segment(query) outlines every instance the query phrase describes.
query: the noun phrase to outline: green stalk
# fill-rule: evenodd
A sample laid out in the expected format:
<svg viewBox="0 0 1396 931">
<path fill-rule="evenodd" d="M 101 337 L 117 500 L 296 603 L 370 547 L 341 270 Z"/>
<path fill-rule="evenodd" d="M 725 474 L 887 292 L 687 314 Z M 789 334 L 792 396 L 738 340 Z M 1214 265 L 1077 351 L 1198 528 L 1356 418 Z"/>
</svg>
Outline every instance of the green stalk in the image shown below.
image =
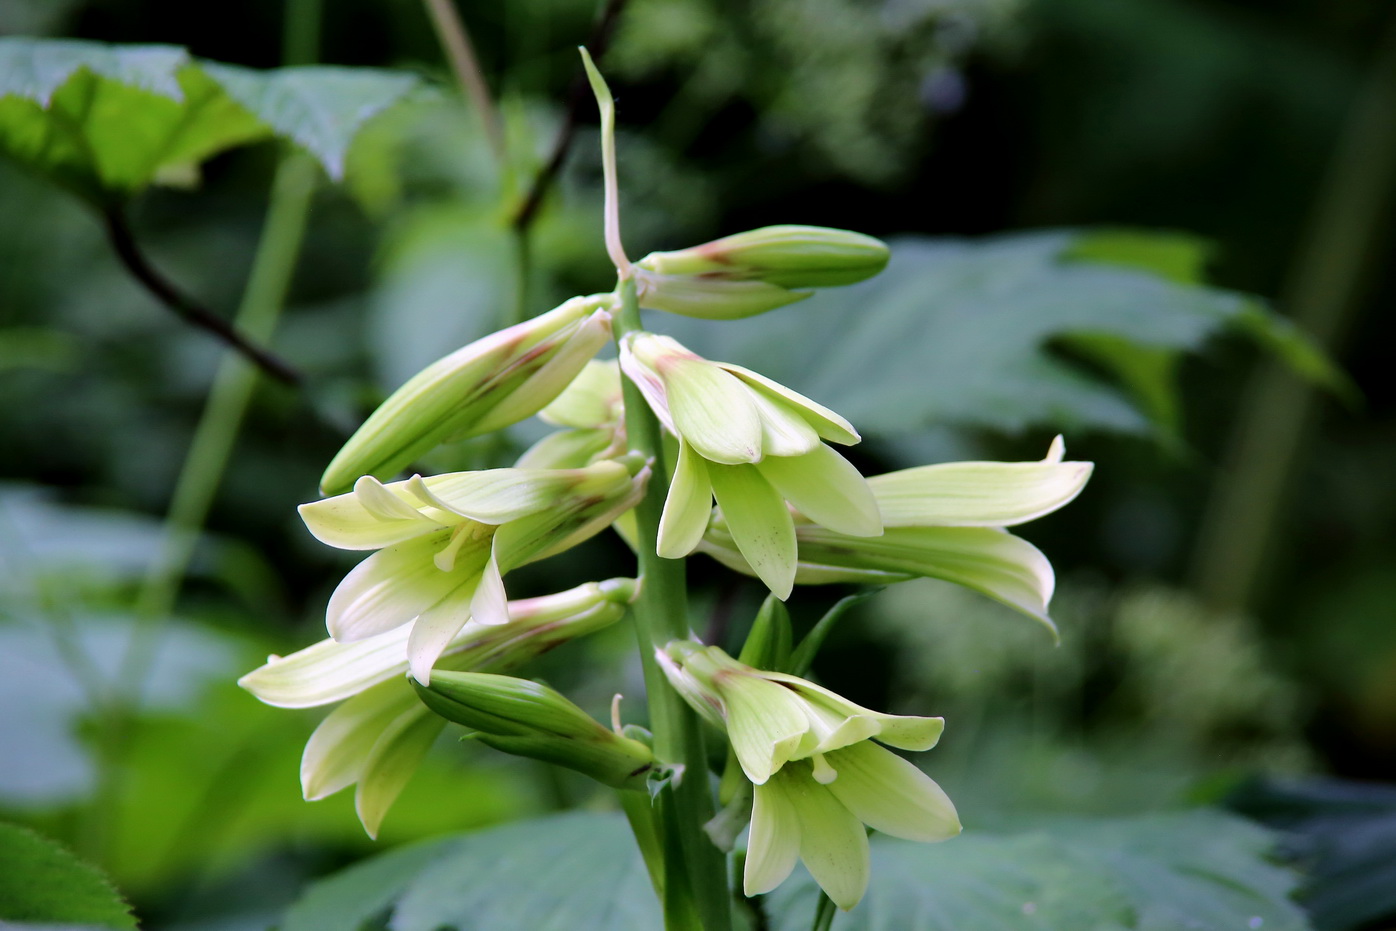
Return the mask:
<svg viewBox="0 0 1396 931">
<path fill-rule="evenodd" d="M 669 685 L 655 661 L 654 650 L 671 639 L 689 637 L 685 567 L 683 560 L 669 560 L 657 556 L 657 534 L 668 484 L 660 425 L 636 385 L 622 378 L 627 432 L 630 448 L 653 460 L 653 473 L 646 496 L 635 509 L 639 571 L 644 583 L 632 611 L 644 674 L 657 757 L 684 767 L 679 783 L 662 789 L 659 808 L 662 831 L 667 838 L 677 838 L 680 857 L 666 856 L 664 894 L 667 928 L 691 927 L 669 923 L 670 904 L 688 897 L 694 902 L 705 931 L 727 931 L 731 928 L 730 901 L 723 855 L 706 836 L 702 826 L 714 815 L 703 736 L 698 718 Z M 642 330 L 634 280 L 627 277 L 618 285 L 621 307 L 615 329 L 617 342 L 627 333 Z"/>
<path fill-rule="evenodd" d="M 810 931 L 828 931 L 837 912 L 835 904 L 827 895 L 821 891 L 814 919 Z"/>
</svg>

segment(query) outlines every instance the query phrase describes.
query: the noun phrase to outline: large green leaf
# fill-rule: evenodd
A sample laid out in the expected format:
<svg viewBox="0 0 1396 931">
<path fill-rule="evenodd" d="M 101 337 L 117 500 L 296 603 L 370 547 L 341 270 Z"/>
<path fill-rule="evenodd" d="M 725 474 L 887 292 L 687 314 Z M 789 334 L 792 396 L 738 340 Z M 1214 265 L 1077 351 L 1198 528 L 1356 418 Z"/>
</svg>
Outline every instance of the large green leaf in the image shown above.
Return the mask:
<svg viewBox="0 0 1396 931">
<path fill-rule="evenodd" d="M 649 322 L 709 357 L 751 366 L 840 411 L 867 435 L 896 436 L 943 424 L 982 426 L 1009 431 L 1038 426 L 1166 433 L 1174 426 L 1175 363 L 1183 353 L 1198 351 L 1210 338 L 1231 330 L 1263 341 L 1309 377 L 1338 380 L 1321 356 L 1280 318 L 1261 308 L 1253 298 L 1189 282 L 1200 263 L 1182 238 L 1169 234 L 1054 231 L 999 236 L 976 241 L 906 237 L 891 240 L 892 259 L 885 273 L 859 285 L 820 292 L 807 301 L 762 316 L 714 327 L 687 319 L 653 316 Z M 1095 367 L 1074 363 L 1059 347 L 1089 358 Z"/>
<path fill-rule="evenodd" d="M 41 923 L 50 928 L 55 926 L 132 929 L 137 926 L 129 908 L 107 878 L 95 868 L 81 861 L 55 843 L 27 829 L 0 822 L 0 927 L 13 927 L 8 922 Z"/>
<path fill-rule="evenodd" d="M 360 864 L 313 886 L 289 912 L 280 931 L 311 931 L 323 928 L 355 929 L 369 927 L 386 912 L 392 913 L 387 925 L 394 931 L 437 931 L 441 929 L 528 929 L 532 931 L 650 931 L 663 926 L 658 904 L 625 819 L 618 814 L 573 812 L 503 826 L 427 846 L 408 847 Z"/>
<path fill-rule="evenodd" d="M 418 82 L 412 75 L 364 69 L 301 67 L 259 71 L 193 60 L 183 48 L 168 46 L 115 46 L 94 42 L 0 37 L 0 152 L 99 205 L 123 200 L 160 178 L 187 178 L 192 167 L 224 149 L 273 136 L 289 139 L 317 157 L 334 179 L 342 176 L 348 147 L 368 119 L 404 97 Z"/>
<path fill-rule="evenodd" d="M 925 845 L 879 837 L 874 839 L 872 881 L 866 898 L 854 911 L 835 920 L 835 931 L 962 931 L 966 929 L 1032 928 L 1041 931 L 1246 931 L 1302 931 L 1310 925 L 1289 898 L 1298 877 L 1266 861 L 1275 835 L 1250 823 L 1211 810 L 1143 817 L 1059 822 L 1035 831 L 1014 835 L 969 834 L 943 844 Z M 810 926 L 817 889 L 803 871 L 766 898 L 774 931 L 802 931 Z"/>
</svg>

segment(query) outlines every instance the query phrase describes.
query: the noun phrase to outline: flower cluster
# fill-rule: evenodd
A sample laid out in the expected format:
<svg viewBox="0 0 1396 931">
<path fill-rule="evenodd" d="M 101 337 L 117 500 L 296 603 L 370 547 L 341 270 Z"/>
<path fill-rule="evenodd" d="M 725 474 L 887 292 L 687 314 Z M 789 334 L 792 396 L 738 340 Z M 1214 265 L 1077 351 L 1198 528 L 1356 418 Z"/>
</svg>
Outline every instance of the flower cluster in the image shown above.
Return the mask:
<svg viewBox="0 0 1396 931">
<path fill-rule="evenodd" d="M 834 411 L 748 368 L 703 358 L 675 340 L 643 329 L 641 307 L 723 321 L 798 302 L 814 288 L 856 283 L 882 270 L 888 249 L 870 236 L 816 227 L 772 226 L 630 263 L 620 242 L 609 102 L 593 69 L 603 109 L 607 188 L 606 243 L 621 280 L 614 294 L 582 297 L 446 355 L 395 391 L 336 455 L 320 483 L 327 496 L 299 508 L 309 533 L 333 548 L 373 552 L 339 582 L 326 607 L 328 640 L 254 670 L 239 683 L 267 703 L 293 708 L 339 703 L 309 739 L 300 770 L 304 795 L 313 800 L 355 784 L 358 814 L 371 834 L 447 720 L 465 726 L 483 745 L 572 768 L 623 792 L 634 824 L 636 799 L 683 778 L 705 782 L 700 753 L 670 761 L 651 748 L 674 745 L 614 719 L 609 730 L 547 685 L 503 674 L 551 648 L 615 622 L 641 594 L 637 580 L 614 579 L 539 598 L 508 601 L 503 577 L 515 568 L 568 550 L 612 524 L 638 549 L 641 513 L 650 545 L 640 562 L 662 576 L 663 562 L 700 551 L 763 582 L 782 601 L 796 584 L 900 581 L 926 575 L 965 585 L 1051 625 L 1052 568 L 1038 550 L 1005 530 L 1064 506 L 1082 490 L 1092 465 L 1067 461 L 1059 439 L 1040 463 L 967 462 L 922 467 L 866 478 L 834 448 L 860 442 L 855 426 Z M 851 909 L 869 885 L 867 826 L 902 838 L 936 842 L 961 830 L 954 806 L 931 778 L 892 750 L 925 751 L 938 743 L 943 719 L 875 713 L 796 675 L 808 666 L 756 667 L 688 638 L 662 643 L 684 629 L 672 624 L 668 633 L 642 628 L 673 691 L 727 736 L 735 763 L 729 772 L 752 788 L 743 884 L 748 896 L 771 891 L 802 860 L 836 905 Z M 436 446 L 509 426 L 534 414 L 559 429 L 529 448 L 512 467 L 397 478 Z M 653 480 L 664 484 L 662 513 L 637 509 Z M 666 691 L 662 725 L 684 717 L 677 697 Z M 618 359 L 592 358 L 614 333 Z M 629 431 L 648 436 L 636 452 Z"/>
</svg>

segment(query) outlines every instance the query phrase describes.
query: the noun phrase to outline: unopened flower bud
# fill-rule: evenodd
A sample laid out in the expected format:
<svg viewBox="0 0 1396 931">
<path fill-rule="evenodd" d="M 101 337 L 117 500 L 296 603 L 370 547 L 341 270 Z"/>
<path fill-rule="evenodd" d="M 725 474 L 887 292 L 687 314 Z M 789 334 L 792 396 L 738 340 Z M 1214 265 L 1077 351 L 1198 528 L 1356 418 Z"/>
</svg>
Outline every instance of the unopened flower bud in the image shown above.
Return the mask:
<svg viewBox="0 0 1396 931">
<path fill-rule="evenodd" d="M 443 718 L 470 728 L 478 741 L 505 752 L 546 761 L 581 772 L 615 788 L 642 789 L 655 761 L 647 745 L 606 728 L 561 694 L 540 683 L 507 676 L 482 673 L 436 671 L 429 687 L 413 682 L 423 703 Z"/>
<path fill-rule="evenodd" d="M 875 238 L 848 231 L 812 226 L 780 225 L 740 233 L 684 250 L 653 253 L 635 264 L 640 305 L 683 315 L 712 319 L 734 319 L 758 314 L 808 297 L 811 292 L 802 289 L 850 285 L 878 274 L 887 264 L 889 252 L 885 244 Z"/>
<path fill-rule="evenodd" d="M 493 431 L 524 419 L 547 406 L 574 378 L 610 336 L 609 295 L 573 298 L 556 309 L 471 343 L 427 367 L 394 392 L 366 421 L 333 459 L 321 480 L 321 490 L 330 495 L 345 491 L 363 474 L 388 479 L 438 445 Z"/>
</svg>

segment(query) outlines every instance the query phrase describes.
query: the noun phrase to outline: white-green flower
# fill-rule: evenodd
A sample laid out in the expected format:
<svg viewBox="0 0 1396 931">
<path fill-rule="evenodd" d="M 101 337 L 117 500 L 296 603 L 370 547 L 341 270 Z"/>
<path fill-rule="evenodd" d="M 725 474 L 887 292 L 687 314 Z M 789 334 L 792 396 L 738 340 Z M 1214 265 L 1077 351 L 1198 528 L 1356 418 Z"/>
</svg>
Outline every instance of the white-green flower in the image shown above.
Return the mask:
<svg viewBox="0 0 1396 931">
<path fill-rule="evenodd" d="M 885 584 L 920 577 L 940 578 L 974 589 L 1052 626 L 1047 607 L 1054 589 L 1054 573 L 1048 560 L 1035 546 L 1003 530 L 1053 512 L 1078 496 L 1094 468 L 1090 462 L 1063 461 L 1064 447 L 1059 437 L 1041 462 L 963 462 L 924 466 L 867 478 L 885 526 L 883 535 L 871 539 L 842 533 L 797 514 L 794 534 L 799 548 L 794 580 L 800 584 L 845 583 Z M 749 574 L 761 574 L 747 560 L 725 515 L 718 515 L 707 529 L 701 549 L 730 567 Z"/>
<path fill-rule="evenodd" d="M 792 675 L 756 669 L 730 657 L 719 648 L 688 641 L 673 641 L 655 654 L 668 679 L 691 706 L 726 733 L 744 773 L 751 782 L 760 786 L 790 761 L 808 760 L 820 781 L 831 781 L 836 774 L 825 758 L 829 752 L 871 739 L 906 750 L 927 750 L 935 745 L 944 727 L 943 718 L 888 715 L 858 705 L 829 690 Z"/>
<path fill-rule="evenodd" d="M 610 337 L 611 294 L 573 298 L 553 310 L 476 341 L 433 363 L 396 390 L 361 426 L 329 464 L 320 483 L 325 493 L 342 492 L 362 475 L 390 478 L 438 445 L 494 431 L 537 413 L 564 389 Z"/>
<path fill-rule="evenodd" d="M 598 532 L 641 497 L 650 470 L 634 456 L 569 470 L 503 469 L 422 477 L 384 485 L 368 475 L 358 480 L 354 492 L 300 506 L 300 513 L 309 530 L 321 541 L 343 549 L 379 550 L 351 571 L 330 596 L 326 625 L 333 639 L 346 643 L 364 640 L 410 624 L 406 650 L 412 675 L 423 683 L 429 682 L 431 666 L 470 618 L 487 625 L 509 621 L 502 576 L 508 570 L 563 550 Z"/>
<path fill-rule="evenodd" d="M 802 860 L 814 879 L 840 909 L 854 908 L 866 891 L 869 877 L 869 847 L 864 825 L 889 835 L 915 841 L 936 842 L 956 836 L 962 829 L 953 804 L 940 787 L 912 763 L 872 743 L 861 742 L 828 752 L 824 761 L 835 777 L 825 779 L 809 760 L 788 762 L 767 781 L 756 786 L 743 882 L 746 896 L 770 892 L 789 876 L 797 859 Z"/>
<path fill-rule="evenodd" d="M 368 834 L 375 837 L 382 819 L 446 722 L 422 705 L 406 678 L 408 629 L 404 627 L 349 644 L 326 640 L 285 657 L 271 657 L 266 664 L 240 678 L 239 684 L 267 704 L 298 709 L 342 701 L 319 725 L 305 746 L 300 773 L 305 799 L 319 800 L 354 784 L 356 808 Z M 439 669 L 501 671 L 514 668 L 568 640 L 599 630 L 621 619 L 638 589 L 635 579 L 614 579 L 599 583 L 589 583 L 561 593 L 509 602 L 510 623 L 502 625 L 467 624 L 453 639 L 436 665 Z"/>
<path fill-rule="evenodd" d="M 883 529 L 876 502 L 862 475 L 823 441 L 851 445 L 861 438 L 844 418 L 801 395 L 746 368 L 702 359 L 671 338 L 643 332 L 629 334 L 621 341 L 620 366 L 627 377 L 638 386 L 655 415 L 679 441 L 679 455 L 659 528 L 658 554 L 677 559 L 693 551 L 703 539 L 715 498 L 730 536 L 746 564 L 781 598 L 788 597 L 794 581 L 797 557 L 795 530 L 790 505 L 818 524 L 849 536 L 874 537 Z"/>
</svg>

